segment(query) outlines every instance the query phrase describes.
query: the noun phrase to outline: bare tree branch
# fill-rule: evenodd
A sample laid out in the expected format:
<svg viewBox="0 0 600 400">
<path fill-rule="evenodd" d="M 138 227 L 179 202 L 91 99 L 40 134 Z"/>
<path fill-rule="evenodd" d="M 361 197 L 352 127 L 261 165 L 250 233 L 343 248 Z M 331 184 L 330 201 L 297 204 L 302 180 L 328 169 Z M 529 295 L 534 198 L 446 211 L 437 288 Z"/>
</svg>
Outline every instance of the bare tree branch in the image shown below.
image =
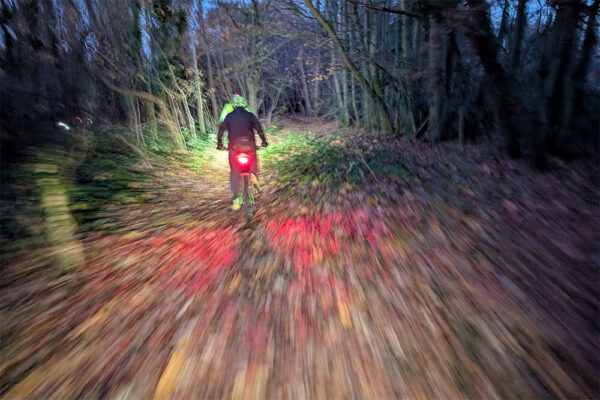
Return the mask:
<svg viewBox="0 0 600 400">
<path fill-rule="evenodd" d="M 421 16 L 417 14 L 397 9 L 394 9 L 386 7 L 377 6 L 373 4 L 364 3 L 354 0 L 344 0 L 354 5 L 360 6 L 366 8 L 372 9 L 378 11 L 391 13 L 403 15 L 414 18 L 421 18 Z"/>
</svg>

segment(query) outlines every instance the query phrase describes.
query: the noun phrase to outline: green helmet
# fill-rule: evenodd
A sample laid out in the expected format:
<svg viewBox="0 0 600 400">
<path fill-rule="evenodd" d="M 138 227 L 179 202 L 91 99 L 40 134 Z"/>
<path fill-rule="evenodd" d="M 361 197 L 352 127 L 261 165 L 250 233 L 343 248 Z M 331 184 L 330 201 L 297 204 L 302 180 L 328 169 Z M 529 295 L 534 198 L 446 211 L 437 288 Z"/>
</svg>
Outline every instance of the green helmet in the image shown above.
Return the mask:
<svg viewBox="0 0 600 400">
<path fill-rule="evenodd" d="M 247 100 L 242 96 L 236 93 L 233 97 L 231 103 L 234 107 L 241 107 L 246 108 L 248 104 L 247 105 Z"/>
</svg>

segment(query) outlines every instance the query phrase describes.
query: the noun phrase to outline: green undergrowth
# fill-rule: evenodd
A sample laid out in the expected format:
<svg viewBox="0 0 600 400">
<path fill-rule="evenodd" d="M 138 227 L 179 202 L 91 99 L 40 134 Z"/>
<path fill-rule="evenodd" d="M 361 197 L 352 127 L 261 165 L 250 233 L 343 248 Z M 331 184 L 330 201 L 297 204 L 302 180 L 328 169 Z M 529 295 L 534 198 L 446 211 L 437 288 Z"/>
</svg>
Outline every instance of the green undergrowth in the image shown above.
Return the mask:
<svg viewBox="0 0 600 400">
<path fill-rule="evenodd" d="M 108 231 L 118 231 L 122 228 L 118 222 L 107 219 L 102 213 L 109 204 L 125 205 L 152 201 L 154 196 L 147 191 L 146 183 L 152 175 L 152 171 L 137 153 L 133 151 L 114 135 L 107 131 L 106 135 L 96 135 L 86 160 L 77 168 L 75 183 L 69 191 L 72 211 L 77 222 L 84 229 L 98 229 Z M 213 126 L 209 132 L 200 134 L 194 140 L 184 131 L 187 151 L 179 154 L 165 129 L 159 129 L 158 137 L 153 140 L 147 140 L 145 145 L 140 148 L 147 155 L 150 163 L 169 163 L 174 158 L 186 163 L 196 171 L 200 171 L 204 163 L 210 160 L 211 155 L 207 150 L 216 144 L 216 133 Z"/>
<path fill-rule="evenodd" d="M 202 172 L 203 166 L 207 163 L 214 161 L 214 150 L 217 144 L 217 129 L 211 126 L 207 134 L 201 134 L 195 139 L 188 139 L 186 142 L 188 152 L 181 156 L 181 160 L 187 163 L 190 168 L 196 172 Z M 278 135 L 278 131 L 275 125 L 264 126 L 265 132 L 268 138 L 272 139 Z M 173 149 L 169 149 L 162 154 L 173 153 Z M 225 133 L 224 142 L 225 146 L 227 146 L 226 134 Z"/>
<path fill-rule="evenodd" d="M 172 157 L 187 164 L 191 169 L 197 172 L 201 172 L 205 163 L 212 161 L 213 155 L 209 150 L 216 148 L 217 138 L 217 127 L 209 125 L 206 132 L 198 132 L 195 138 L 190 137 L 189 129 L 185 128 L 181 128 L 185 139 L 186 149 L 186 153 L 178 153 L 170 137 L 163 132 L 158 138 L 147 146 L 148 150 L 154 155 L 159 156 L 165 156 Z"/>
<path fill-rule="evenodd" d="M 403 182 L 407 180 L 410 174 L 408 168 L 403 164 L 401 156 L 381 143 L 362 140 L 348 140 L 337 131 L 327 136 L 319 136 L 309 133 L 303 135 L 297 134 L 290 134 L 262 151 L 261 159 L 267 169 L 275 172 L 271 183 L 285 190 L 292 191 L 303 188 L 315 188 L 324 187 L 330 191 L 336 192 L 344 188 L 357 187 L 369 182 L 381 181 Z"/>
<path fill-rule="evenodd" d="M 40 209 L 39 196 L 35 187 L 35 175 L 26 163 L 3 164 L 0 171 L 0 261 L 14 251 L 24 247 L 34 248 L 42 246 L 46 242 L 42 216 Z"/>
<path fill-rule="evenodd" d="M 191 169 L 197 172 L 201 172 L 205 163 L 212 161 L 214 157 L 213 153 L 209 151 L 216 147 L 216 135 L 212 134 L 207 135 L 200 135 L 197 139 L 189 140 L 187 143 L 188 152 L 185 156 L 185 161 Z"/>
<path fill-rule="evenodd" d="M 280 129 L 279 131 L 276 125 L 266 125 L 264 126 L 263 127 L 264 131 L 267 138 L 276 137 L 280 135 L 281 133 Z"/>
<path fill-rule="evenodd" d="M 119 228 L 117 224 L 98 217 L 98 213 L 104 210 L 107 204 L 113 203 L 130 204 L 147 200 L 143 190 L 144 183 L 151 175 L 150 170 L 145 166 L 140 157 L 114 136 L 110 135 L 94 136 L 92 145 L 83 163 L 76 168 L 75 181 L 69 191 L 71 209 L 76 220 L 82 228 L 94 229 L 99 228 L 110 230 Z"/>
</svg>

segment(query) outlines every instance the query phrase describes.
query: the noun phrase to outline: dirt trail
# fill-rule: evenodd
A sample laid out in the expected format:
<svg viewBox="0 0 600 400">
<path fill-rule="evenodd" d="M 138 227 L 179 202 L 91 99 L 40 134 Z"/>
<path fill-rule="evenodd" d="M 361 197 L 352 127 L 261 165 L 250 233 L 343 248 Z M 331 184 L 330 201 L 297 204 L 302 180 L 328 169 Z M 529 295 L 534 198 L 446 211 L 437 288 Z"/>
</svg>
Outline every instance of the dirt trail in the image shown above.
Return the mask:
<svg viewBox="0 0 600 400">
<path fill-rule="evenodd" d="M 450 205 L 439 199 L 422 200 L 423 193 L 407 190 L 397 204 L 369 204 L 305 214 L 290 204 L 274 204 L 275 194 L 267 188 L 258 199 L 257 228 L 241 231 L 242 213 L 229 210 L 227 153 L 216 153 L 199 174 L 180 162 L 157 168 L 156 178 L 145 188 L 154 200 L 107 210 L 106 215 L 117 216 L 129 229 L 126 233 L 105 235 L 93 234 L 84 239 L 88 262 L 73 274 L 48 279 L 31 274 L 2 292 L 2 319 L 7 322 L 0 369 L 3 398 L 118 398 L 233 398 L 311 398 L 322 399 L 347 398 L 537 398 L 546 396 L 592 398 L 597 395 L 597 358 L 589 352 L 597 351 L 597 266 L 584 251 L 591 241 L 566 245 L 561 251 L 547 251 L 518 242 L 522 223 L 507 212 L 515 231 L 494 231 L 487 216 L 455 216 Z M 8 267 L 7 274 L 27 267 L 28 259 Z M 438 221 L 438 211 L 456 220 L 450 226 Z M 562 278 L 561 264 L 571 272 L 571 278 Z M 573 235 L 565 222 L 565 236 Z M 547 297 L 549 284 L 554 297 Z"/>
</svg>

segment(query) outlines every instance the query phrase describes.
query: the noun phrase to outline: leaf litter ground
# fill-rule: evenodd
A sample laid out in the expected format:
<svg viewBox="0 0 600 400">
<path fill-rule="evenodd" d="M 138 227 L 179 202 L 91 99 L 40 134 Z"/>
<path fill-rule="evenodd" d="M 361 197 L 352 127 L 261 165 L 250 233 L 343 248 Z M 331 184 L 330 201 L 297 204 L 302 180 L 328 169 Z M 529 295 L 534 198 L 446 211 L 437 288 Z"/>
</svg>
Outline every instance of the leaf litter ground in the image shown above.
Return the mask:
<svg viewBox="0 0 600 400">
<path fill-rule="evenodd" d="M 452 145 L 431 146 L 403 141 L 379 141 L 350 130 L 326 140 L 336 128 L 324 122 L 299 118 L 287 121 L 282 131 L 303 136 L 311 130 L 312 144 L 285 152 L 286 133 L 271 138 L 279 154 L 264 152 L 263 190 L 258 198 L 254 229 L 242 229 L 242 213 L 229 210 L 228 169 L 226 153 L 213 152 L 210 161 L 193 168 L 181 157 L 155 164 L 154 177 L 135 186 L 145 201 L 112 203 L 97 217 L 124 227 L 117 232 L 88 229 L 81 237 L 87 256 L 85 265 L 70 274 L 58 275 L 43 267 L 50 254 L 42 249 L 3 265 L 1 393 L 5 399 L 36 398 L 351 398 L 598 398 L 598 273 L 599 251 L 598 166 L 573 163 L 543 174 L 477 146 L 462 151 Z M 285 160 L 298 155 L 316 160 L 335 178 L 315 174 L 310 165 L 296 168 Z M 340 167 L 328 165 L 314 152 L 331 150 L 338 149 Z M 390 166 L 389 153 L 395 154 L 397 164 Z M 314 148 L 322 140 L 329 148 Z"/>
</svg>

